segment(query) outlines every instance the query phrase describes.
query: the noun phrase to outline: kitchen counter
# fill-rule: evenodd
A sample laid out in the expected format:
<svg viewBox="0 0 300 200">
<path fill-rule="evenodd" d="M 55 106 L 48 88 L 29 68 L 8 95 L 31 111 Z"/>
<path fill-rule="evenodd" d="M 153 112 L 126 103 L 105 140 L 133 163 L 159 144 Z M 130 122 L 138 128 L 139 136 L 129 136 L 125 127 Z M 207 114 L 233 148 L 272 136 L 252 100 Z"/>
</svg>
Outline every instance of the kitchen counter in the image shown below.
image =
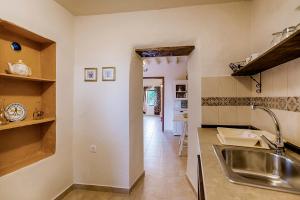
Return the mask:
<svg viewBox="0 0 300 200">
<path fill-rule="evenodd" d="M 200 153 L 202 169 L 203 180 L 205 195 L 205 200 L 276 200 L 300 200 L 300 195 L 264 189 L 231 183 L 224 174 L 221 168 L 221 166 L 214 152 L 212 145 L 215 144 L 220 144 L 219 140 L 218 140 L 216 135 L 218 132 L 216 128 L 198 128 L 198 135 L 200 147 Z M 299 156 L 296 157 L 299 158 Z"/>
</svg>

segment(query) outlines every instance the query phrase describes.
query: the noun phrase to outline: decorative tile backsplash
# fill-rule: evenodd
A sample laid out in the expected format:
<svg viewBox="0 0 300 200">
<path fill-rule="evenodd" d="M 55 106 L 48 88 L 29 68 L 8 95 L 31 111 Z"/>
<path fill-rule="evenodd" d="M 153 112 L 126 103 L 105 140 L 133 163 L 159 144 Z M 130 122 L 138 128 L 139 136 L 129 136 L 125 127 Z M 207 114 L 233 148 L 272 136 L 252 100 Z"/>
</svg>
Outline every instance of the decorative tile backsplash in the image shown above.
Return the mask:
<svg viewBox="0 0 300 200">
<path fill-rule="evenodd" d="M 212 77 L 202 77 L 201 86 L 202 108 L 202 124 L 209 125 L 249 125 L 274 133 L 274 125 L 271 118 L 264 112 L 260 110 L 251 110 L 250 105 L 255 104 L 271 108 L 280 121 L 281 129 L 282 134 L 285 140 L 295 145 L 300 146 L 300 62 L 300 58 L 277 67 L 262 73 L 262 93 L 256 93 L 255 83 L 248 77 L 234 77 L 230 76 Z"/>
<path fill-rule="evenodd" d="M 287 102 L 287 110 L 289 111 L 300 112 L 300 97 L 288 97 Z"/>
<path fill-rule="evenodd" d="M 300 112 L 300 97 L 203 97 L 202 100 L 202 106 L 249 106 L 254 104 L 257 105 L 267 107 L 273 109 L 283 110 L 295 112 Z"/>
<path fill-rule="evenodd" d="M 251 95 L 251 81 L 249 77 L 238 77 L 224 76 L 222 77 L 203 77 L 202 80 L 201 90 L 202 100 L 202 123 L 208 125 L 250 125 L 251 121 L 251 111 L 250 107 Z"/>
<path fill-rule="evenodd" d="M 251 102 L 251 98 L 247 97 L 203 97 L 202 100 L 202 106 L 249 106 Z"/>
</svg>

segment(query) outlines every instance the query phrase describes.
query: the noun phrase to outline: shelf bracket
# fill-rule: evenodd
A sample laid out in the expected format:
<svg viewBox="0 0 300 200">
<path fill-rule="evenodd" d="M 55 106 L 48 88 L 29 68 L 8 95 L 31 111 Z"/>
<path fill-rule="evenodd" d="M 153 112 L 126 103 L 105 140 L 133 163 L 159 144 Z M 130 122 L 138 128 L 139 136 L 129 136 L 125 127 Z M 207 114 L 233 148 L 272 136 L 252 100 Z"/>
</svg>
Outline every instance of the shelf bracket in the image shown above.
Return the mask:
<svg viewBox="0 0 300 200">
<path fill-rule="evenodd" d="M 259 81 L 258 81 L 252 76 L 250 76 L 251 79 L 256 82 L 256 93 L 261 93 L 262 91 L 261 75 L 261 73 L 259 73 L 259 74 Z"/>
</svg>

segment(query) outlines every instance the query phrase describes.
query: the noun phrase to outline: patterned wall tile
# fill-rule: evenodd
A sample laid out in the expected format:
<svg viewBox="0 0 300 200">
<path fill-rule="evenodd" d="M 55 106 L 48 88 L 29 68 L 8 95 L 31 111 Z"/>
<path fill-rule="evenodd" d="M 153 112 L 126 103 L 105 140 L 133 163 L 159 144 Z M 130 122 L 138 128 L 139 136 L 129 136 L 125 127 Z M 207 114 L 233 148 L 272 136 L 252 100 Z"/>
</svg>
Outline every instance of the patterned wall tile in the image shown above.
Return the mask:
<svg viewBox="0 0 300 200">
<path fill-rule="evenodd" d="M 273 109 L 284 110 L 296 112 L 300 112 L 300 97 L 203 97 L 202 100 L 202 106 L 249 106 L 253 104 Z"/>
<path fill-rule="evenodd" d="M 250 98 L 246 97 L 203 97 L 202 100 L 202 106 L 246 106 L 250 105 Z"/>
<path fill-rule="evenodd" d="M 288 97 L 287 100 L 287 110 L 290 111 L 296 112 L 300 112 L 300 97 Z"/>
</svg>

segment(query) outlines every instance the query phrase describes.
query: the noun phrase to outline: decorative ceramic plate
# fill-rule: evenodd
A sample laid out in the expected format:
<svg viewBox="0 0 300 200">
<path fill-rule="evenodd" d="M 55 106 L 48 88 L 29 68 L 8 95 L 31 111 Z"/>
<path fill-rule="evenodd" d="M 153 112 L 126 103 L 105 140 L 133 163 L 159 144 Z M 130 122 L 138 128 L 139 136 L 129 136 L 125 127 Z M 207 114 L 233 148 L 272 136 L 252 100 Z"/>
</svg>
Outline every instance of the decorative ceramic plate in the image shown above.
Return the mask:
<svg viewBox="0 0 300 200">
<path fill-rule="evenodd" d="M 25 107 L 21 104 L 17 103 L 11 103 L 13 104 L 9 104 L 5 109 L 5 115 L 6 119 L 12 122 L 24 120 L 26 116 L 26 111 Z"/>
</svg>

